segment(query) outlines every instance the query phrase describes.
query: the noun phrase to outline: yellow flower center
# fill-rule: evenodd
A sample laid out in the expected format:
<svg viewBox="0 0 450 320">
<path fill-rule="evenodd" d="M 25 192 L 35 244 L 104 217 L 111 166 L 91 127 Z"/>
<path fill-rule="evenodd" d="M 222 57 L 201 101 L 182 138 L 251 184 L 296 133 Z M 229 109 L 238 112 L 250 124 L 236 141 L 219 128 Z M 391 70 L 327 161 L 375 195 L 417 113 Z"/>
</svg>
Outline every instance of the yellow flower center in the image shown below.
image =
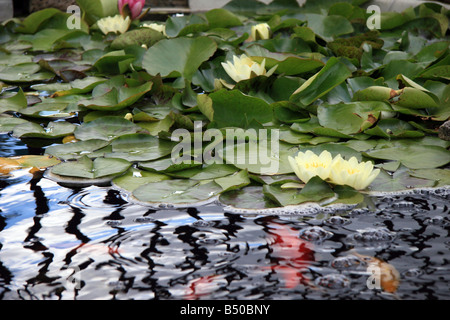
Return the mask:
<svg viewBox="0 0 450 320">
<path fill-rule="evenodd" d="M 353 168 L 351 169 L 347 169 L 347 172 L 351 175 L 357 173 L 361 172 L 360 171 L 360 170 Z"/>
<path fill-rule="evenodd" d="M 324 163 L 317 162 L 314 162 L 310 163 L 306 163 L 305 165 L 306 169 L 315 168 L 321 167 L 325 168 L 325 167 Z"/>
</svg>

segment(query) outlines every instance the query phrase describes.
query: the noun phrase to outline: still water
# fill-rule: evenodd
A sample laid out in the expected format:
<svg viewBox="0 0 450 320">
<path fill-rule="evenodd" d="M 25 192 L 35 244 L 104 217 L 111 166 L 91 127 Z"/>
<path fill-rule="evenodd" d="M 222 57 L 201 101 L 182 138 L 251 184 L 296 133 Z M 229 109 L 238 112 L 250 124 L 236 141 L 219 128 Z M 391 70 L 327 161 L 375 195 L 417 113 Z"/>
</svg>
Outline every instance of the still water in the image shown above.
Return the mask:
<svg viewBox="0 0 450 320">
<path fill-rule="evenodd" d="M 128 202 L 126 195 L 110 187 L 66 188 L 37 174 L 33 176 L 24 169 L 8 177 L 0 177 L 0 300 L 24 300 L 150 299 L 175 300 L 188 299 L 237 299 L 241 300 L 344 299 L 450 299 L 450 245 L 449 192 L 445 190 L 423 191 L 401 196 L 375 196 L 372 208 L 315 212 L 310 215 L 252 214 L 226 211 L 222 206 L 214 204 L 194 208 L 158 210 Z M 7 135 L 0 135 L 0 157 L 39 153 Z M 380 278 L 370 267 L 374 263 L 393 277 Z"/>
</svg>

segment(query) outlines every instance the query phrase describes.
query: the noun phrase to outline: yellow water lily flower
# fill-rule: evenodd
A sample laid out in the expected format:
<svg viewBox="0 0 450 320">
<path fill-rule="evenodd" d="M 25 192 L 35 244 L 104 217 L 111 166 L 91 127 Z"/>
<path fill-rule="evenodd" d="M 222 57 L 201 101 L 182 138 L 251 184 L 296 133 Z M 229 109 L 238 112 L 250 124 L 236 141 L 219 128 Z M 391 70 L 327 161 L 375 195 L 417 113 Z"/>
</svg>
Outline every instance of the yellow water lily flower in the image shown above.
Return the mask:
<svg viewBox="0 0 450 320">
<path fill-rule="evenodd" d="M 355 157 L 350 158 L 348 161 L 343 159 L 339 154 L 333 160 L 331 166 L 331 170 L 329 178 L 331 183 L 339 185 L 347 185 L 352 187 L 357 190 L 362 190 L 366 188 L 371 184 L 381 171 L 378 169 L 374 170 L 374 167 L 371 161 L 363 162 L 359 163 Z"/>
<path fill-rule="evenodd" d="M 266 71 L 265 66 L 265 58 L 261 64 L 254 61 L 250 58 L 243 54 L 239 57 L 237 56 L 233 56 L 233 62 L 227 61 L 226 63 L 222 63 L 223 68 L 232 79 L 236 82 L 249 79 L 258 76 L 263 75 L 268 77 L 273 74 L 276 69 L 278 65 L 275 66 L 268 71 Z"/>
<path fill-rule="evenodd" d="M 271 30 L 270 29 L 269 25 L 266 23 L 261 23 L 251 27 L 251 35 L 253 40 L 263 40 L 270 39 Z"/>
<path fill-rule="evenodd" d="M 117 16 L 103 18 L 97 21 L 97 25 L 100 29 L 105 35 L 111 32 L 114 33 L 120 33 L 122 34 L 126 32 L 130 26 L 131 22 L 131 21 L 128 15 L 125 19 L 121 16 L 123 15 L 115 15 Z"/>
<path fill-rule="evenodd" d="M 150 28 L 152 29 L 160 32 L 166 36 L 166 26 L 162 24 L 154 23 L 151 23 L 147 24 L 143 24 L 142 27 Z"/>
<path fill-rule="evenodd" d="M 306 183 L 314 176 L 319 176 L 323 180 L 329 179 L 330 174 L 332 161 L 333 159 L 331 153 L 325 150 L 318 156 L 318 155 L 309 150 L 305 152 L 300 152 L 294 157 L 288 157 L 289 162 L 292 168 L 299 179 Z"/>
</svg>

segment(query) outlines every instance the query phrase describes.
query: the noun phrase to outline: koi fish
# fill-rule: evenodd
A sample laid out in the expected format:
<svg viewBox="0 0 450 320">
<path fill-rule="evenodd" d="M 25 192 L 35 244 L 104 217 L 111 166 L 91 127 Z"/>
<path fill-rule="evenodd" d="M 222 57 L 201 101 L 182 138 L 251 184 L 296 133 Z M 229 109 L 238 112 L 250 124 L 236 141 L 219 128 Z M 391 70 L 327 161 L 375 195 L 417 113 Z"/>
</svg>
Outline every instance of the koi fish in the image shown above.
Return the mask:
<svg viewBox="0 0 450 320">
<path fill-rule="evenodd" d="M 370 256 L 365 256 L 354 251 L 351 253 L 367 263 L 368 267 L 375 267 L 379 270 L 380 280 L 380 285 L 382 290 L 389 293 L 395 293 L 397 290 L 400 283 L 400 274 L 394 266 L 380 259 Z"/>
</svg>

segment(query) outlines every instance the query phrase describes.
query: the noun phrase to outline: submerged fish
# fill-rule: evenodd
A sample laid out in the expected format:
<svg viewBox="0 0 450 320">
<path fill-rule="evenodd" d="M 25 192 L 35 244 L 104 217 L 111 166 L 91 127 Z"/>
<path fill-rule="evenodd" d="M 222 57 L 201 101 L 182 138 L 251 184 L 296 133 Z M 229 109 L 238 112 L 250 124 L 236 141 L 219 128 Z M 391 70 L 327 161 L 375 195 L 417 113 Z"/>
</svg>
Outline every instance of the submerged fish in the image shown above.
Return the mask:
<svg viewBox="0 0 450 320">
<path fill-rule="evenodd" d="M 365 256 L 353 251 L 352 254 L 356 256 L 362 260 L 362 261 L 366 262 L 368 266 L 367 270 L 377 270 L 378 273 L 374 274 L 379 276 L 379 283 L 382 290 L 389 293 L 395 293 L 399 287 L 400 281 L 400 274 L 394 266 L 380 259 L 370 256 Z"/>
</svg>

